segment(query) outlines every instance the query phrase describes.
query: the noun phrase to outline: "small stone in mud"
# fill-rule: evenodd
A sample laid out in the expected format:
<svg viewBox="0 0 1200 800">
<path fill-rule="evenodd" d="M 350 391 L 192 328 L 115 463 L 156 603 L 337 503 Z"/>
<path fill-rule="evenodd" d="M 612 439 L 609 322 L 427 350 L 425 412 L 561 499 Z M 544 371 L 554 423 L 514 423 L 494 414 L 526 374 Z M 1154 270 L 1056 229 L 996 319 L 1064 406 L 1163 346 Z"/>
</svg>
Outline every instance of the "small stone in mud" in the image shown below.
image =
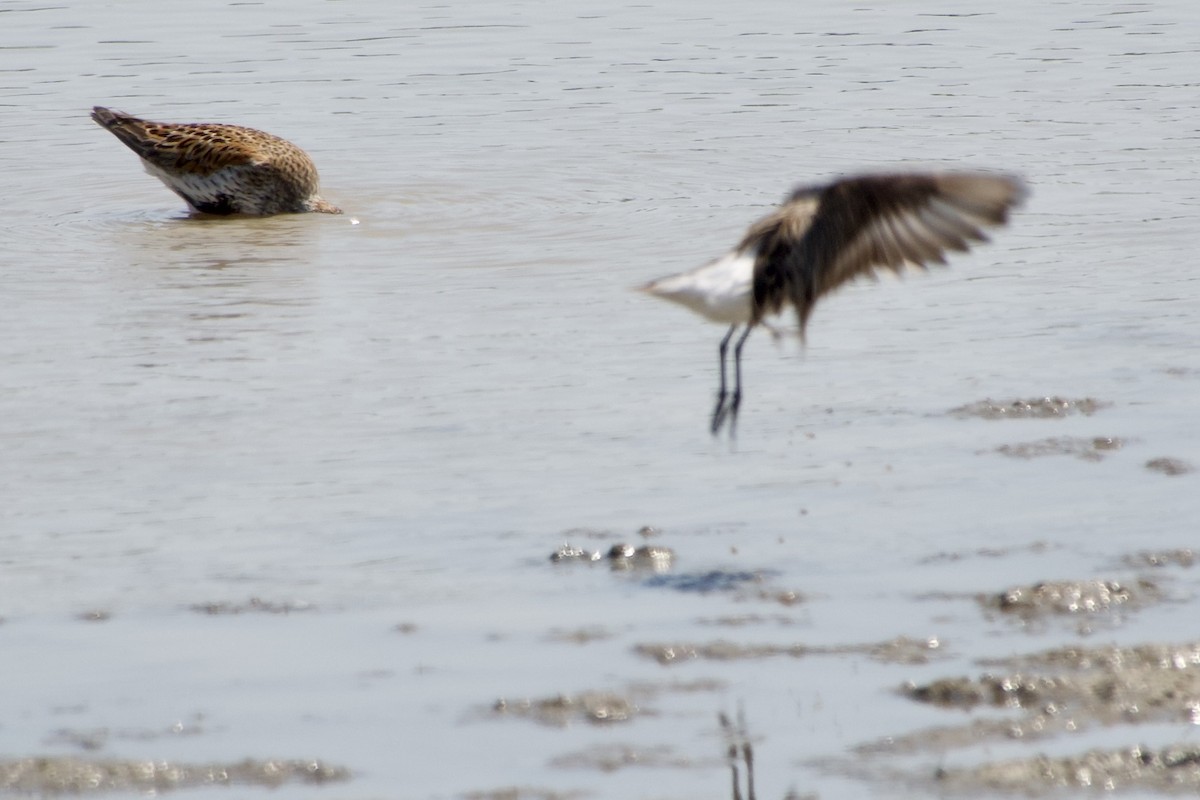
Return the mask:
<svg viewBox="0 0 1200 800">
<path fill-rule="evenodd" d="M 947 414 L 959 417 L 977 417 L 989 420 L 1019 418 L 1055 418 L 1078 414 L 1089 416 L 1106 405 L 1092 398 L 1086 398 L 1075 400 L 1054 396 L 1037 398 L 1029 400 L 1015 400 L 1008 403 L 1001 403 L 988 399 L 951 409 Z"/>
<path fill-rule="evenodd" d="M 1147 461 L 1145 467 L 1150 470 L 1160 472 L 1169 476 L 1175 476 L 1189 473 L 1194 471 L 1194 467 L 1189 463 L 1180 459 L 1165 457 L 1161 457 Z"/>
<path fill-rule="evenodd" d="M 996 448 L 997 452 L 1011 457 L 1026 459 L 1055 455 L 1073 455 L 1084 460 L 1093 461 L 1100 461 L 1107 452 L 1121 449 L 1126 442 L 1118 437 L 1103 437 L 1054 437 L 1030 442 L 1002 445 Z"/>
<path fill-rule="evenodd" d="M 539 700 L 525 700 L 510 702 L 502 698 L 496 701 L 492 708 L 495 714 L 525 717 L 547 725 L 564 726 L 573 721 L 583 721 L 598 724 L 628 721 L 640 710 L 630 699 L 611 692 L 585 692 L 577 695 L 561 695 Z"/>
</svg>

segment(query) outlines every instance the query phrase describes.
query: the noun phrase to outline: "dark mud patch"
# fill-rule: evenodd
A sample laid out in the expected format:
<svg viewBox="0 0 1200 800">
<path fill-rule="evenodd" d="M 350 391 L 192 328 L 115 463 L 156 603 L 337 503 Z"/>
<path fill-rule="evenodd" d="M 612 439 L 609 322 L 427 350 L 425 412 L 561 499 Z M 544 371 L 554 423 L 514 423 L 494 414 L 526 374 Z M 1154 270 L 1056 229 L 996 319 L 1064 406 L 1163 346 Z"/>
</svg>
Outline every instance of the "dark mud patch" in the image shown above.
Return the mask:
<svg viewBox="0 0 1200 800">
<path fill-rule="evenodd" d="M 1140 747 L 1112 750 L 1092 750 L 1075 757 L 1051 757 L 1043 755 L 1022 759 L 986 764 L 964 769 L 939 770 L 936 775 L 937 786 L 958 792 L 969 793 L 985 790 L 1025 793 L 1063 789 L 1086 789 L 1110 792 L 1145 791 L 1165 794 L 1169 793 L 1194 794 L 1200 791 L 1200 745 L 1189 743 L 1172 745 L 1156 750 Z"/>
<path fill-rule="evenodd" d="M 305 601 L 270 601 L 254 597 L 244 602 L 232 602 L 222 601 L 194 604 L 188 608 L 193 612 L 215 616 L 226 615 L 237 615 L 247 613 L 286 614 L 314 611 L 316 607 Z"/>
<path fill-rule="evenodd" d="M 55 757 L 33 757 L 0 761 L 0 791 L 46 796 L 65 794 L 75 795 L 108 792 L 134 792 L 152 794 L 169 790 L 215 786 L 247 786 L 272 788 L 295 783 L 314 785 L 346 780 L 351 776 L 346 769 L 316 761 L 284 760 L 246 760 L 230 764 L 188 764 L 165 761 L 89 760 Z"/>
<path fill-rule="evenodd" d="M 1010 457 L 1029 460 L 1048 456 L 1067 455 L 1088 461 L 1100 461 L 1108 455 L 1122 448 L 1126 442 L 1119 437 L 1055 437 L 1029 442 L 1000 445 L 995 451 Z"/>
<path fill-rule="evenodd" d="M 939 657 L 942 644 L 936 639 L 918 640 L 905 637 L 898 637 L 887 642 L 825 646 L 813 646 L 800 643 L 788 644 L 745 644 L 721 640 L 707 643 L 651 643 L 635 645 L 634 653 L 666 665 L 698 660 L 723 661 L 785 657 L 798 658 L 823 656 L 862 655 L 884 663 L 925 664 Z"/>
<path fill-rule="evenodd" d="M 758 586 L 775 575 L 762 571 L 733 571 L 716 569 L 708 571 L 655 576 L 648 579 L 642 584 L 650 588 L 663 588 L 676 591 L 703 594 L 733 592 L 748 586 Z"/>
<path fill-rule="evenodd" d="M 987 399 L 955 408 L 947 412 L 948 415 L 963 418 L 980 418 L 989 420 L 1004 419 L 1041 419 L 1058 418 L 1075 415 L 1090 416 L 1109 404 L 1091 398 L 1071 399 L 1054 396 L 1025 400 L 1019 399 L 1004 403 Z"/>
<path fill-rule="evenodd" d="M 1195 471 L 1195 467 L 1188 462 L 1179 459 L 1167 457 L 1162 457 L 1148 460 L 1145 465 L 1148 470 L 1158 472 L 1170 476 L 1176 476 L 1190 473 Z"/>
</svg>

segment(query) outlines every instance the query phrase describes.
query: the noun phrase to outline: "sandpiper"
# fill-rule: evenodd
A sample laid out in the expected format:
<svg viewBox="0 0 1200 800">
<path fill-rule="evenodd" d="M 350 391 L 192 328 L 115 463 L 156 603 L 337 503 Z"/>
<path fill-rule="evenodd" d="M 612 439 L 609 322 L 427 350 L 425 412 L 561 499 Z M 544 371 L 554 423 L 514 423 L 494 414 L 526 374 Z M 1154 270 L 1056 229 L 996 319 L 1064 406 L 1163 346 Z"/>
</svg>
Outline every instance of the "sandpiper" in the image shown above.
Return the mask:
<svg viewBox="0 0 1200 800">
<path fill-rule="evenodd" d="M 1025 196 L 1024 182 L 1016 176 L 975 172 L 874 174 L 842 178 L 826 184 L 796 188 L 775 211 L 752 225 L 733 251 L 697 269 L 656 280 L 640 288 L 645 292 L 682 304 L 707 319 L 730 326 L 719 345 L 720 387 L 710 426 L 715 436 L 728 419 L 733 430 L 742 396 L 741 350 L 750 332 L 768 316 L 781 313 L 789 303 L 797 312 L 801 341 L 816 301 L 845 283 L 864 275 L 875 277 L 877 268 L 900 273 L 906 265 L 925 269 L 929 264 L 945 264 L 946 251 L 968 251 L 970 243 L 987 241 L 983 228 L 1005 224 L 1009 213 Z M 726 392 L 726 353 L 732 337 L 739 326 L 746 326 L 734 347 L 735 378 L 732 396 Z"/>
<path fill-rule="evenodd" d="M 98 106 L 93 108 L 91 118 L 110 131 L 141 158 L 146 170 L 183 198 L 194 211 L 218 215 L 241 214 L 262 216 L 284 213 L 312 212 L 337 213 L 342 211 L 320 198 L 318 172 L 311 158 L 299 147 L 279 137 L 247 127 L 214 123 L 194 123 L 178 124 L 153 122 Z"/>
</svg>

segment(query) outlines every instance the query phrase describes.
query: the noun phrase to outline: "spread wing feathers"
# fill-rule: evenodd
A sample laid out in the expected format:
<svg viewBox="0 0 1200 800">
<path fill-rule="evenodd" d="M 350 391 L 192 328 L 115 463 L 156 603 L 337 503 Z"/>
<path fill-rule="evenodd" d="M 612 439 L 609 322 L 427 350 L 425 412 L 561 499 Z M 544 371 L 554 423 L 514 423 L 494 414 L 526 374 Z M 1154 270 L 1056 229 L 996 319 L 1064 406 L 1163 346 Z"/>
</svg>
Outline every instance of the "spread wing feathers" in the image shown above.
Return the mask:
<svg viewBox="0 0 1200 800">
<path fill-rule="evenodd" d="M 1009 210 L 1024 197 L 1024 186 L 1016 177 L 976 173 L 872 175 L 849 178 L 823 186 L 798 188 L 778 210 L 752 227 L 739 247 L 757 251 L 754 286 L 754 320 L 779 311 L 789 301 L 798 313 L 802 335 L 816 300 L 843 284 L 863 275 L 874 277 L 879 268 L 900 272 L 907 266 L 924 268 L 930 264 L 944 264 L 947 251 L 966 251 L 971 243 L 986 241 L 985 228 L 1005 224 Z"/>
<path fill-rule="evenodd" d="M 289 145 L 271 134 L 240 126 L 204 123 L 157 123 L 101 107 L 94 107 L 92 119 L 108 130 L 145 161 L 168 171 L 208 174 L 224 167 L 265 163 L 263 152 Z"/>
</svg>

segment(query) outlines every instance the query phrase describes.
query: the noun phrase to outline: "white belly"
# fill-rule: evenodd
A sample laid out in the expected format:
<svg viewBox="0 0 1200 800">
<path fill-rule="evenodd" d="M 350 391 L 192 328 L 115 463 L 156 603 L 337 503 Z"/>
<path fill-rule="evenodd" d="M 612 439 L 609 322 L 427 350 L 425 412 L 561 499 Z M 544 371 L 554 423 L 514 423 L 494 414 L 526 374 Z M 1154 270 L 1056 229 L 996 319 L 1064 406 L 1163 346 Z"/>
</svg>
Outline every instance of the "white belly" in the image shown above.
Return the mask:
<svg viewBox="0 0 1200 800">
<path fill-rule="evenodd" d="M 749 322 L 752 314 L 752 292 L 755 257 L 751 251 L 732 251 L 724 256 L 697 269 L 653 281 L 642 288 L 647 292 L 683 305 L 710 320 L 725 324 L 744 324 Z"/>
</svg>

